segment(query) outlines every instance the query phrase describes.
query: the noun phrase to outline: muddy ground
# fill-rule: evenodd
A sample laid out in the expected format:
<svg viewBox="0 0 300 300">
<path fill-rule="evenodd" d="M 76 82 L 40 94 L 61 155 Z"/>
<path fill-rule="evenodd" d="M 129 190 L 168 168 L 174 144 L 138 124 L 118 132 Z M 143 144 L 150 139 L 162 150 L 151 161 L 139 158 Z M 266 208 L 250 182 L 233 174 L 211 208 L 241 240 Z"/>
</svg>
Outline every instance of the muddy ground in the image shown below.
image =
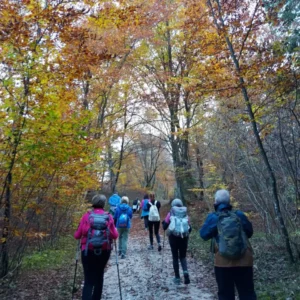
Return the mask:
<svg viewBox="0 0 300 300">
<path fill-rule="evenodd" d="M 216 294 L 215 281 L 212 268 L 208 268 L 200 262 L 195 261 L 192 257 L 188 257 L 188 265 L 191 282 L 188 286 L 182 283 L 176 286 L 172 281 L 174 277 L 170 247 L 166 236 L 163 244 L 163 231 L 161 227 L 160 232 L 162 240 L 163 250 L 158 253 L 156 239 L 154 245 L 154 250 L 148 250 L 149 240 L 148 231 L 144 230 L 143 221 L 136 213 L 132 221 L 132 226 L 129 238 L 127 255 L 125 259 L 118 258 L 118 262 L 122 297 L 123 300 L 143 299 L 147 300 L 166 299 L 186 300 L 193 299 L 216 299 Z M 16 281 L 10 283 L 8 288 L 0 285 L 0 300 L 71 300 L 75 266 L 74 249 L 70 249 L 69 256 L 61 266 L 44 270 L 32 270 L 22 271 Z M 106 300 L 111 299 L 121 299 L 120 295 L 115 248 L 111 256 L 106 269 L 104 281 L 104 289 L 102 299 Z M 83 274 L 80 260 L 77 271 L 76 282 L 77 291 L 74 295 L 74 300 L 80 300 L 81 296 L 83 280 Z M 163 206 L 161 214 L 162 216 L 166 215 L 167 206 Z"/>
<path fill-rule="evenodd" d="M 137 215 L 133 220 L 133 226 L 128 243 L 128 251 L 127 256 L 124 260 L 118 258 L 122 299 L 126 300 L 141 299 L 149 300 L 162 299 L 175 299 L 179 300 L 200 299 L 215 299 L 213 294 L 205 286 L 208 279 L 214 280 L 211 274 L 207 274 L 208 270 L 205 267 L 189 258 L 188 264 L 191 281 L 190 285 L 184 285 L 183 282 L 179 285 L 175 285 L 172 281 L 174 274 L 172 264 L 171 251 L 166 237 L 162 251 L 158 253 L 157 244 L 154 244 L 154 250 L 148 250 L 149 241 L 148 232 L 143 229 L 142 222 Z M 119 292 L 116 258 L 115 251 L 110 260 L 110 265 L 105 275 L 103 299 L 117 299 L 121 297 Z M 161 229 L 161 234 L 163 237 L 163 232 Z"/>
</svg>

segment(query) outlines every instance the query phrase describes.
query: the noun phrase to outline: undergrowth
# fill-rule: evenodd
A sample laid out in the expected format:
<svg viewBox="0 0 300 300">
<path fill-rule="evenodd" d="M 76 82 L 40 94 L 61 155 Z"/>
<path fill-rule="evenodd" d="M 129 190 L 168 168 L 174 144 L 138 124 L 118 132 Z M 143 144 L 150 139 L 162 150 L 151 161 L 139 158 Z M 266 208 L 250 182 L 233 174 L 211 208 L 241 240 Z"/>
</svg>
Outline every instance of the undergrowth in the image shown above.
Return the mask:
<svg viewBox="0 0 300 300">
<path fill-rule="evenodd" d="M 300 268 L 299 261 L 293 265 L 290 262 L 284 246 L 280 247 L 276 246 L 269 240 L 268 240 L 263 232 L 255 232 L 250 241 L 254 251 L 254 282 L 258 300 L 300 300 Z M 201 261 L 210 268 L 213 269 L 213 258 L 210 249 L 210 241 L 204 242 L 199 235 L 199 230 L 203 223 L 207 214 L 205 210 L 200 207 L 190 214 L 193 230 L 190 236 L 189 243 L 189 252 L 191 256 Z"/>
<path fill-rule="evenodd" d="M 50 268 L 53 269 L 58 268 L 64 263 L 69 260 L 74 259 L 76 251 L 76 243 L 72 236 L 64 236 L 66 237 L 61 237 L 54 247 L 48 247 L 41 251 L 33 251 L 30 255 L 30 253 L 25 256 L 23 260 L 22 266 L 22 270 L 28 270 L 32 269 L 37 270 L 46 270 Z M 71 256 L 70 253 L 70 249 L 74 249 Z"/>
<path fill-rule="evenodd" d="M 286 254 L 282 249 L 281 251 L 270 245 L 268 241 L 260 235 L 255 235 L 251 240 L 252 247 L 254 248 L 254 275 L 255 289 L 259 300 L 300 300 L 300 275 L 299 264 L 291 265 Z M 201 260 L 204 264 L 213 269 L 213 258 L 210 249 L 210 242 L 205 242 L 200 238 L 198 230 L 194 230 L 191 234 L 189 241 L 189 251 L 190 255 L 198 260 Z"/>
<path fill-rule="evenodd" d="M 251 239 L 251 244 L 254 250 L 254 274 L 256 291 L 259 299 L 266 300 L 300 300 L 300 275 L 299 262 L 291 264 L 283 245 L 282 247 L 276 247 L 267 239 L 263 233 L 254 233 L 254 235 Z"/>
</svg>

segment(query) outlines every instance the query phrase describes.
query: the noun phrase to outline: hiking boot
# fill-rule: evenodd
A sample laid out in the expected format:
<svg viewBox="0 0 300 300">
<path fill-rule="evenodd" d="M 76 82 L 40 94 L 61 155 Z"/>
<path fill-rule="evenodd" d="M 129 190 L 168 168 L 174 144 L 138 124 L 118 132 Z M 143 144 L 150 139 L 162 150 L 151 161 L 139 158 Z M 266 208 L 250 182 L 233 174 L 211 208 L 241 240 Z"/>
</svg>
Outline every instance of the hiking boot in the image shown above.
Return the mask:
<svg viewBox="0 0 300 300">
<path fill-rule="evenodd" d="M 174 278 L 173 279 L 173 283 L 177 285 L 181 284 L 180 283 L 180 277 L 176 277 Z"/>
<path fill-rule="evenodd" d="M 161 245 L 159 243 L 158 248 L 159 253 L 162 249 Z"/>
<path fill-rule="evenodd" d="M 188 272 L 184 272 L 184 284 L 190 284 L 190 280 Z"/>
<path fill-rule="evenodd" d="M 153 250 L 153 245 L 149 245 L 148 248 L 148 250 Z"/>
<path fill-rule="evenodd" d="M 121 259 L 125 259 L 126 258 L 125 254 L 122 254 L 121 257 Z"/>
</svg>

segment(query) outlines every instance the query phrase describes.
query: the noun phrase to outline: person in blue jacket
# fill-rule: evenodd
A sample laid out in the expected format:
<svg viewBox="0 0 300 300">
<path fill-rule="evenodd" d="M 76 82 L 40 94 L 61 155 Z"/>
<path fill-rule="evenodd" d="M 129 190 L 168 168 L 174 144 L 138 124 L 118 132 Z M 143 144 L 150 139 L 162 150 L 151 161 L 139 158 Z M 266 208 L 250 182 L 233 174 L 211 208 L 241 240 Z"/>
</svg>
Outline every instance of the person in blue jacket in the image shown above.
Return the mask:
<svg viewBox="0 0 300 300">
<path fill-rule="evenodd" d="M 149 220 L 148 222 L 149 212 L 149 206 L 148 204 L 150 200 L 148 194 L 145 194 L 141 203 L 141 210 L 142 208 L 141 214 L 141 218 L 144 219 L 144 224 L 145 230 L 148 230 Z"/>
<path fill-rule="evenodd" d="M 131 226 L 131 219 L 133 214 L 132 209 L 129 205 L 129 201 L 128 197 L 124 196 L 123 196 L 121 200 L 121 204 L 117 206 L 115 211 L 114 218 L 115 223 L 119 234 L 119 254 L 123 260 L 126 256 L 127 249 L 127 245 L 129 233 Z"/>
<path fill-rule="evenodd" d="M 218 300 L 235 300 L 235 286 L 237 289 L 240 300 L 257 300 L 254 289 L 253 276 L 253 251 L 248 240 L 253 234 L 253 229 L 251 223 L 243 212 L 239 210 L 233 212 L 238 216 L 242 225 L 242 228 L 246 236 L 245 251 L 242 256 L 236 259 L 225 257 L 219 253 L 218 245 L 219 239 L 219 235 L 217 226 L 219 219 L 219 214 L 222 212 L 227 212 L 232 210 L 232 206 L 230 204 L 230 193 L 226 190 L 218 190 L 215 195 L 215 202 L 214 204 L 215 212 L 209 213 L 203 225 L 199 231 L 201 238 L 205 240 L 215 239 L 215 243 L 213 246 L 213 251 L 215 254 L 214 264 L 215 268 L 215 275 L 218 287 Z"/>
<path fill-rule="evenodd" d="M 111 197 L 110 197 L 108 202 L 110 206 L 110 213 L 111 213 L 113 217 L 117 206 L 121 203 L 121 197 L 119 196 L 117 191 L 115 191 Z"/>
</svg>

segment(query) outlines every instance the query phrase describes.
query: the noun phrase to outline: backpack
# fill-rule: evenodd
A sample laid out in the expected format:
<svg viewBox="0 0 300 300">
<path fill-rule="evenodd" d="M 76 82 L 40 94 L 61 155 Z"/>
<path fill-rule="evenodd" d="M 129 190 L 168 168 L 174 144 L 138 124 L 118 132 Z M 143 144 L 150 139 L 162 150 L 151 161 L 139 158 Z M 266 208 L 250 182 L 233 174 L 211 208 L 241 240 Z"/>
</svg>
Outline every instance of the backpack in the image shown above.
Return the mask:
<svg viewBox="0 0 300 300">
<path fill-rule="evenodd" d="M 156 207 L 157 202 L 156 200 L 154 204 L 152 204 L 150 200 L 149 202 L 150 206 L 150 207 L 148 220 L 154 222 L 160 221 L 160 217 L 157 206 Z"/>
<path fill-rule="evenodd" d="M 89 243 L 93 246 L 95 255 L 100 255 L 102 251 L 102 247 L 106 244 L 108 249 L 110 249 L 111 245 L 109 238 L 109 231 L 108 227 L 109 215 L 108 213 L 102 214 L 97 214 L 92 211 L 89 216 L 88 220 L 90 227 L 88 231 L 85 252 L 85 256 L 87 256 Z"/>
<path fill-rule="evenodd" d="M 170 223 L 168 227 L 168 234 L 180 237 L 179 236 L 183 238 L 188 236 L 189 234 L 189 230 L 190 228 L 187 213 L 187 208 L 185 207 L 179 207 L 173 206 L 170 212 Z"/>
<path fill-rule="evenodd" d="M 241 220 L 235 212 L 229 211 L 222 211 L 224 212 L 217 213 L 218 217 L 217 227 L 218 231 L 218 251 L 220 254 L 222 256 L 229 259 L 237 259 L 241 258 L 244 254 L 248 246 L 247 239 L 245 232 L 244 232 Z"/>
<path fill-rule="evenodd" d="M 149 200 L 148 199 L 144 199 L 143 205 L 143 209 L 142 207 L 143 211 L 148 212 L 149 210 L 148 206 Z"/>
<path fill-rule="evenodd" d="M 120 207 L 120 217 L 119 215 L 117 226 L 120 228 L 127 228 L 129 219 L 128 212 L 128 208 L 125 208 L 121 209 Z"/>
</svg>

